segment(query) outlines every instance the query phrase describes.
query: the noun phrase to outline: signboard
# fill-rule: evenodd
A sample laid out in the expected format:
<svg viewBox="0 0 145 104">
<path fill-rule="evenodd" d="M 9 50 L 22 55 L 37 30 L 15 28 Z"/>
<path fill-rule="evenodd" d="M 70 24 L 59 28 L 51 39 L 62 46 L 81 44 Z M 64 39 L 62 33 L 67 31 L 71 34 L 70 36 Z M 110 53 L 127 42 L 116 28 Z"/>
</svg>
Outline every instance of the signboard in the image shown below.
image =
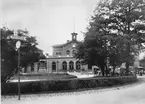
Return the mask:
<svg viewBox="0 0 145 104">
<path fill-rule="evenodd" d="M 11 36 L 11 39 L 24 40 L 26 40 L 26 37 L 20 36 Z"/>
<path fill-rule="evenodd" d="M 21 42 L 19 41 L 16 42 L 16 47 L 17 49 L 20 48 L 21 44 Z"/>
</svg>

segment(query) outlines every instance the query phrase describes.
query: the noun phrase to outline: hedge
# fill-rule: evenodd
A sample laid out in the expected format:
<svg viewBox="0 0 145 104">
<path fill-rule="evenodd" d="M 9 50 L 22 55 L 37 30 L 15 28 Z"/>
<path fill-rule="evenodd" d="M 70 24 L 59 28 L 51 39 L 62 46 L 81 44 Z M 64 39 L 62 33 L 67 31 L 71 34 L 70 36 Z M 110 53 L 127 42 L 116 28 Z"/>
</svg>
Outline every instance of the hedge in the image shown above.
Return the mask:
<svg viewBox="0 0 145 104">
<path fill-rule="evenodd" d="M 56 72 L 58 73 L 20 73 L 20 76 L 46 76 L 51 75 L 49 76 L 58 75 L 70 75 L 68 73 L 64 72 L 58 72 L 60 73 Z"/>
<path fill-rule="evenodd" d="M 21 73 L 20 76 L 21 79 L 24 80 L 29 80 L 27 79 L 32 80 L 39 80 L 37 81 L 41 80 L 45 80 L 60 79 L 68 79 L 77 78 L 77 76 L 68 74 L 69 73 L 45 73 L 43 74 L 39 73 L 33 74 L 35 73 Z M 12 77 L 11 76 L 10 80 L 17 80 L 18 79 L 18 75 L 16 75 Z"/>
<path fill-rule="evenodd" d="M 90 88 L 103 87 L 117 85 L 121 85 L 127 83 L 135 82 L 137 79 L 137 77 L 135 76 L 122 76 L 118 77 L 105 77 L 99 78 L 95 77 L 89 78 L 83 78 L 77 79 L 79 78 L 69 79 L 62 79 L 54 80 L 38 81 L 26 82 L 22 82 L 20 83 L 21 87 L 21 93 L 30 93 L 43 92 L 52 91 L 69 90 L 74 90 L 86 88 Z M 16 82 L 10 82 L 8 83 L 1 83 L 1 93 L 2 95 L 9 94 L 17 94 L 18 92 L 18 83 Z"/>
</svg>

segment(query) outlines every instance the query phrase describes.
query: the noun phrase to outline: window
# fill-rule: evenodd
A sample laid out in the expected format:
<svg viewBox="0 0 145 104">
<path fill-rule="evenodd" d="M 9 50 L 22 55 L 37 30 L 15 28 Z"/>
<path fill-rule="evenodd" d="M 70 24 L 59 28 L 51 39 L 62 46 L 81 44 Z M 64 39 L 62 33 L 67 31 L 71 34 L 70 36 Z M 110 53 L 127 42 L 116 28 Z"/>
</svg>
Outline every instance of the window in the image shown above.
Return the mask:
<svg viewBox="0 0 145 104">
<path fill-rule="evenodd" d="M 56 71 L 56 63 L 54 62 L 52 62 L 52 71 Z"/>
<path fill-rule="evenodd" d="M 70 55 L 70 51 L 68 49 L 66 52 L 67 55 Z"/>
<path fill-rule="evenodd" d="M 57 55 L 60 53 L 56 52 L 56 56 Z"/>
<path fill-rule="evenodd" d="M 76 63 L 76 70 L 80 70 L 80 62 L 78 60 Z"/>
<path fill-rule="evenodd" d="M 75 55 L 76 51 L 77 50 L 73 50 L 72 53 L 73 57 Z"/>
<path fill-rule="evenodd" d="M 61 52 L 59 52 L 59 55 L 61 55 Z"/>
<path fill-rule="evenodd" d="M 46 62 L 44 61 L 40 61 L 39 65 L 38 63 L 40 69 L 46 69 Z"/>
<path fill-rule="evenodd" d="M 56 52 L 56 56 L 61 56 L 61 52 Z"/>
<path fill-rule="evenodd" d="M 69 70 L 73 70 L 74 68 L 74 62 L 70 61 L 69 64 Z"/>
<path fill-rule="evenodd" d="M 67 62 L 65 60 L 62 64 L 62 66 L 63 70 L 67 70 Z"/>
</svg>

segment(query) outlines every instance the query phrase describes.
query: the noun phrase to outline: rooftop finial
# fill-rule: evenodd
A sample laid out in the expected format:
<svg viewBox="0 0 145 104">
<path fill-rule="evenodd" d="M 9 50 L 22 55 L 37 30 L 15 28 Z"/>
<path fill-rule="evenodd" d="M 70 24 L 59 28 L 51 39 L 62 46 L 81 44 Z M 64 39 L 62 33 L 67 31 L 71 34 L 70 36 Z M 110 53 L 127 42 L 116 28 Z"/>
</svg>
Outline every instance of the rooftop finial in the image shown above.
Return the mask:
<svg viewBox="0 0 145 104">
<path fill-rule="evenodd" d="M 72 35 L 71 33 L 73 42 L 75 40 L 76 42 L 77 38 L 77 33 L 75 33 L 75 16 L 73 16 L 73 31 Z"/>
<path fill-rule="evenodd" d="M 73 16 L 73 31 L 75 34 L 75 16 Z"/>
</svg>

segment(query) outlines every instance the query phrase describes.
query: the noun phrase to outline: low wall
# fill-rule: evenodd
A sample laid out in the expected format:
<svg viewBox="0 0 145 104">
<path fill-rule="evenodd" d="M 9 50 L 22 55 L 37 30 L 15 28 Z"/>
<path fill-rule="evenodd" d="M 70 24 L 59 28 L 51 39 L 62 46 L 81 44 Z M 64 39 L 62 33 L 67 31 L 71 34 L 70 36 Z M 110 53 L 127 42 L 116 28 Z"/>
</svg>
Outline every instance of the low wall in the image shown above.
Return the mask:
<svg viewBox="0 0 145 104">
<path fill-rule="evenodd" d="M 28 82 L 21 82 L 21 93 L 30 93 L 46 91 L 52 91 L 69 90 L 74 90 L 86 88 L 90 88 L 103 87 L 117 85 L 122 85 L 126 83 L 131 83 L 136 81 L 137 79 L 137 77 L 135 76 L 123 76 L 119 77 L 97 77 L 89 78 L 85 78 L 77 79 L 79 78 L 69 79 L 53 80 L 42 81 Z M 2 95 L 9 94 L 17 94 L 18 92 L 18 83 L 14 82 L 16 83 L 12 82 L 14 83 L 1 83 L 1 93 Z"/>
</svg>

